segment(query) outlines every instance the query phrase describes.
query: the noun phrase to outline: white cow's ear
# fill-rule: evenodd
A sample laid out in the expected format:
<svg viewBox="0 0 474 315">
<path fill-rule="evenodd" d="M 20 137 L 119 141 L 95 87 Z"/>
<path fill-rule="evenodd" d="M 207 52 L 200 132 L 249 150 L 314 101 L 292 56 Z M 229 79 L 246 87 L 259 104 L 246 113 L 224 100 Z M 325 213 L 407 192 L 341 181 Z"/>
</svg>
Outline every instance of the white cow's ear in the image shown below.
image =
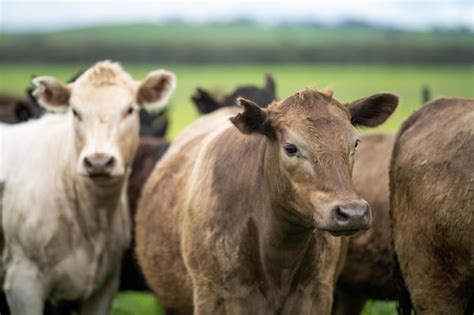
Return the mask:
<svg viewBox="0 0 474 315">
<path fill-rule="evenodd" d="M 36 88 L 32 94 L 36 99 L 39 104 L 46 109 L 50 111 L 59 112 L 65 112 L 68 108 L 70 96 L 70 89 L 68 86 L 52 77 L 46 76 L 41 76 L 33 79 L 32 81 Z"/>
<path fill-rule="evenodd" d="M 174 73 L 164 70 L 157 70 L 148 74 L 146 78 L 139 85 L 137 93 L 137 102 L 139 105 L 144 107 L 148 110 L 158 110 L 166 107 L 169 99 L 176 87 L 176 77 Z"/>
</svg>

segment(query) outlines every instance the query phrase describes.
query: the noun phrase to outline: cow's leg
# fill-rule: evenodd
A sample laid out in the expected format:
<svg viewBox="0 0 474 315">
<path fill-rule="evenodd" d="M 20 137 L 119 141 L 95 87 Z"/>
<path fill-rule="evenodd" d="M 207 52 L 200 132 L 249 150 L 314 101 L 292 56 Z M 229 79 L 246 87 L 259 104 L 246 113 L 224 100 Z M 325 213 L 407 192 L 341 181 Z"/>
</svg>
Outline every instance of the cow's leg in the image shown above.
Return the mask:
<svg viewBox="0 0 474 315">
<path fill-rule="evenodd" d="M 118 290 L 119 282 L 119 272 L 114 272 L 112 276 L 108 278 L 105 284 L 100 288 L 88 299 L 81 303 L 80 310 L 80 315 L 105 315 L 110 313 L 110 310 L 113 299 Z"/>
<path fill-rule="evenodd" d="M 268 314 L 268 310 L 266 312 L 264 303 L 259 303 L 258 294 L 252 295 L 249 294 L 248 287 L 234 287 L 231 292 L 222 288 L 221 289 L 207 285 L 195 285 L 194 290 L 194 314 L 197 315 L 218 314 L 235 315 L 247 315 Z"/>
<path fill-rule="evenodd" d="M 339 287 L 335 291 L 332 312 L 333 315 L 357 315 L 361 314 L 364 307 L 366 303 L 366 298 L 362 297 L 358 295 L 354 292 L 349 292 Z"/>
<path fill-rule="evenodd" d="M 451 279 L 457 279 L 446 271 L 440 272 L 444 267 L 437 258 L 437 257 L 419 249 L 422 248 L 429 248 L 427 242 L 420 245 L 400 243 L 397 249 L 401 270 L 410 295 L 413 306 L 418 315 L 426 315 L 463 314 L 467 303 L 459 293 L 457 289 L 458 283 L 454 281 L 448 281 Z M 412 235 L 406 238 L 410 240 L 416 238 Z"/>
<path fill-rule="evenodd" d="M 6 272 L 6 276 L 3 288 L 7 297 L 7 301 L 12 315 L 43 315 L 45 292 L 40 273 L 36 266 L 32 263 L 28 261 L 21 261 L 9 265 Z"/>
<path fill-rule="evenodd" d="M 410 294 L 414 309 L 416 310 L 416 314 L 423 315 L 433 315 L 456 314 L 463 314 L 465 310 L 467 303 L 463 298 L 456 293 L 456 290 L 445 283 L 446 287 L 442 287 L 437 278 L 424 277 L 420 277 L 417 284 L 416 278 L 409 287 Z"/>
<path fill-rule="evenodd" d="M 217 314 L 226 314 L 225 310 L 224 301 L 223 297 L 219 296 L 218 293 L 211 289 L 206 285 L 195 285 L 194 290 L 194 315 Z"/>
</svg>

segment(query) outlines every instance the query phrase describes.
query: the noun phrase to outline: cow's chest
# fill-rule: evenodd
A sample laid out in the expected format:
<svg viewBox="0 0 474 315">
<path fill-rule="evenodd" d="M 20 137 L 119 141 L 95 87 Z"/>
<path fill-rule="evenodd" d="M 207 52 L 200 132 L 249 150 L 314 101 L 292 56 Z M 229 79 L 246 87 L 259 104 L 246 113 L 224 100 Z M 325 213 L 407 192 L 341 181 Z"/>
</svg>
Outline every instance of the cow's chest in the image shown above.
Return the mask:
<svg viewBox="0 0 474 315">
<path fill-rule="evenodd" d="M 64 254 L 63 259 L 51 266 L 50 281 L 51 294 L 54 299 L 83 299 L 88 297 L 93 293 L 94 289 L 101 286 L 112 271 L 111 268 L 115 262 L 120 261 L 120 256 L 118 252 L 113 250 L 112 245 L 107 239 L 106 235 L 98 235 L 92 240 L 85 240 Z"/>
<path fill-rule="evenodd" d="M 118 217 L 107 224 L 94 225 L 84 218 L 69 218 L 65 216 L 60 216 L 54 227 L 37 234 L 35 240 L 28 243 L 36 248 L 42 248 L 41 252 L 36 251 L 35 260 L 44 276 L 45 286 L 53 299 L 61 300 L 65 299 L 70 300 L 84 299 L 89 297 L 95 290 L 103 285 L 106 280 L 110 278 L 119 265 L 129 232 L 126 228 L 120 226 L 116 223 L 122 220 Z M 120 216 L 120 211 L 117 211 L 117 216 Z"/>
</svg>

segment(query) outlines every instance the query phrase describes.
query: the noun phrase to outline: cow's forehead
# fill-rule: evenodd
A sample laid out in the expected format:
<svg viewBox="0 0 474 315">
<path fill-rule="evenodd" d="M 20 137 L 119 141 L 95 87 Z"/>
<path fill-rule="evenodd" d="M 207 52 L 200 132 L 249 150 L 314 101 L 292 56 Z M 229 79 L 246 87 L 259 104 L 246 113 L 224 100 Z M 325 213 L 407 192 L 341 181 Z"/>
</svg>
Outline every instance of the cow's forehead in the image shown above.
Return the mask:
<svg viewBox="0 0 474 315">
<path fill-rule="evenodd" d="M 134 101 L 137 82 L 126 72 L 122 68 L 119 63 L 113 63 L 109 61 L 104 61 L 96 64 L 84 72 L 71 86 L 71 105 L 83 107 L 107 107 L 112 105 L 117 106 L 124 106 Z"/>
<path fill-rule="evenodd" d="M 273 111 L 280 112 L 279 116 L 299 119 L 304 119 L 309 118 L 315 120 L 322 117 L 330 118 L 333 117 L 338 117 L 342 119 L 351 119 L 348 110 L 339 102 L 333 98 L 315 90 L 310 89 L 306 89 L 287 98 L 283 101 L 272 104 L 270 108 Z"/>
<path fill-rule="evenodd" d="M 135 82 L 131 76 L 125 71 L 122 68 L 118 63 L 113 63 L 109 61 L 104 61 L 96 64 L 92 67 L 87 70 L 75 81 L 74 85 L 78 87 L 91 87 L 114 86 L 129 86 L 134 84 Z"/>
<path fill-rule="evenodd" d="M 120 107 L 128 105 L 134 102 L 136 97 L 133 87 L 121 85 L 108 85 L 106 86 L 78 86 L 73 88 L 71 94 L 71 104 L 75 106 L 88 107 L 103 107 L 118 106 Z"/>
</svg>

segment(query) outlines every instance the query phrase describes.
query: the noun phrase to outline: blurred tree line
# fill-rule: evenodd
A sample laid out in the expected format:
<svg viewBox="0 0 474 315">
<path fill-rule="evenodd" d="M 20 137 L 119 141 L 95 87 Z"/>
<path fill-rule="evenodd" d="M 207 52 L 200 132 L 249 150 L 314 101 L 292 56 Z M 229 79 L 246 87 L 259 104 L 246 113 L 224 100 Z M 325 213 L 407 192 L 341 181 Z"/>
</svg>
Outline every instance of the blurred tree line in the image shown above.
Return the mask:
<svg viewBox="0 0 474 315">
<path fill-rule="evenodd" d="M 474 34 L 470 29 L 411 31 L 370 25 L 359 21 L 347 21 L 337 26 L 327 26 L 312 22 L 286 23 L 271 26 L 258 24 L 250 21 L 241 20 L 227 23 L 189 24 L 177 21 L 170 21 L 160 24 L 141 24 L 102 26 L 43 33 L 0 33 L 0 62 L 91 62 L 106 58 L 130 62 L 193 63 L 275 63 L 279 62 L 294 63 L 314 62 L 413 63 L 472 63 L 474 59 Z"/>
</svg>

